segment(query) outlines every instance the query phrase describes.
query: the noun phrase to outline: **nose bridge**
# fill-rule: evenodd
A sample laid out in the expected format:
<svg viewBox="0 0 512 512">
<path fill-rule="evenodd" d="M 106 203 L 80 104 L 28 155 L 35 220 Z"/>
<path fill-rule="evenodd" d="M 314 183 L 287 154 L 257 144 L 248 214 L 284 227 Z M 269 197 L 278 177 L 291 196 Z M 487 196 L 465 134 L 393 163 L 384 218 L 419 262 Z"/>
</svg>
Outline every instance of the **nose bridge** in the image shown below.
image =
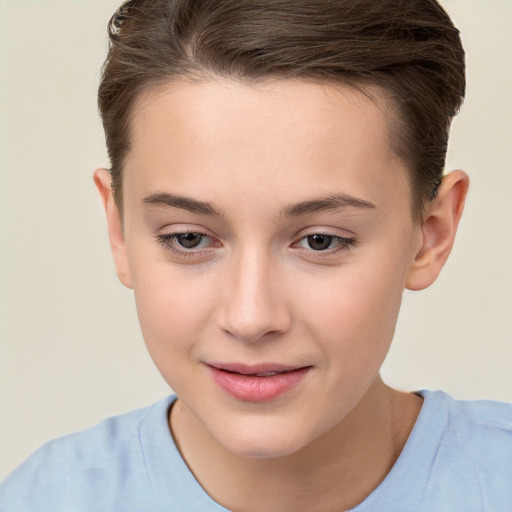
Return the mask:
<svg viewBox="0 0 512 512">
<path fill-rule="evenodd" d="M 268 335 L 283 332 L 289 327 L 290 315 L 279 285 L 279 271 L 276 259 L 272 257 L 267 248 L 254 246 L 241 250 L 232 256 L 233 260 L 227 271 L 230 277 L 226 279 L 226 286 L 220 319 L 220 327 L 238 339 L 245 341 L 256 341 Z"/>
</svg>

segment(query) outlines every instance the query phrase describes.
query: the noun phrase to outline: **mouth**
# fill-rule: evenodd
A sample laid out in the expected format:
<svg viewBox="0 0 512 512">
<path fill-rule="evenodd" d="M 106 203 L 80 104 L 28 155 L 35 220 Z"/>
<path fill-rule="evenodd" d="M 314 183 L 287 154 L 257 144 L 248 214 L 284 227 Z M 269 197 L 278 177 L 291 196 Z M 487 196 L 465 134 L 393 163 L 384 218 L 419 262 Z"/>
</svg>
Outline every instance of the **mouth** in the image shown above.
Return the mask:
<svg viewBox="0 0 512 512">
<path fill-rule="evenodd" d="M 291 366 L 274 363 L 266 363 L 254 365 L 249 365 L 234 363 L 206 363 L 215 383 L 225 392 L 232 397 L 247 402 L 265 402 L 275 399 L 291 390 L 298 385 L 312 368 L 312 366 Z"/>
</svg>

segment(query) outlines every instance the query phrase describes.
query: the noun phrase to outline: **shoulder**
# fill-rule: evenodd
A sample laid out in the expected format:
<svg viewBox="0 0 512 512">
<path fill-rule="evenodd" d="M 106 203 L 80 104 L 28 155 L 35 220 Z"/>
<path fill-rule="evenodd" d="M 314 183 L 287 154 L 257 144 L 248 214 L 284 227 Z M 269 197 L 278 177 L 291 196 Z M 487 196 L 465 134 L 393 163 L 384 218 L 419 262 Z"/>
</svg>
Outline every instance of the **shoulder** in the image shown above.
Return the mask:
<svg viewBox="0 0 512 512">
<path fill-rule="evenodd" d="M 446 395 L 449 411 L 449 417 L 448 432 L 452 431 L 456 436 L 459 446 L 465 450 L 483 477 L 497 473 L 501 467 L 509 477 L 509 482 L 512 487 L 512 404 L 485 400 L 462 401 L 451 398 Z"/>
<path fill-rule="evenodd" d="M 440 391 L 422 391 L 418 393 L 424 398 L 424 403 L 404 448 L 393 468 L 378 488 L 354 511 L 363 512 L 382 510 L 397 512 L 459 512 L 512 512 L 512 404 L 487 401 L 459 401 Z"/>
<path fill-rule="evenodd" d="M 434 418 L 436 413 L 444 415 L 446 423 L 436 449 L 434 464 L 442 481 L 451 483 L 454 489 L 460 488 L 460 492 L 489 507 L 512 506 L 512 404 L 485 400 L 464 401 L 455 399 L 443 392 L 425 392 L 424 396 Z M 497 507 L 492 510 L 503 510 Z"/>
<path fill-rule="evenodd" d="M 172 401 L 172 396 L 148 407 L 110 418 L 91 428 L 48 442 L 35 452 L 0 484 L 0 512 L 23 512 L 31 510 L 46 511 L 66 510 L 69 505 L 74 510 L 94 510 L 87 507 L 87 503 L 98 503 L 98 497 L 107 502 L 113 496 L 119 496 L 119 486 L 133 484 L 140 488 L 147 485 L 147 477 L 144 472 L 144 454 L 140 443 L 141 431 L 154 428 L 163 417 Z M 150 417 L 157 417 L 156 421 L 148 421 Z"/>
<path fill-rule="evenodd" d="M 506 452 L 512 450 L 512 404 L 488 400 L 457 400 L 441 391 L 425 392 L 424 396 L 430 400 L 434 406 L 445 407 L 448 415 L 447 432 L 457 433 L 457 437 L 461 440 L 466 440 L 471 443 L 471 447 L 477 451 L 483 446 L 488 447 L 492 445 L 500 446 Z"/>
</svg>

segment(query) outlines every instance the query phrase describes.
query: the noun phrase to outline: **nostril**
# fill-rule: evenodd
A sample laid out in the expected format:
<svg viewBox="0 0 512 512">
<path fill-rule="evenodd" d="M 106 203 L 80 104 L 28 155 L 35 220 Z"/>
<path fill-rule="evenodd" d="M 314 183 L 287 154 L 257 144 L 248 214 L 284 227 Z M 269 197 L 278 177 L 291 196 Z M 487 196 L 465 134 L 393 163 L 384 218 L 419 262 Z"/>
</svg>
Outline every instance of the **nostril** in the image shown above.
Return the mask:
<svg viewBox="0 0 512 512">
<path fill-rule="evenodd" d="M 289 326 L 289 322 L 282 322 L 278 329 L 274 318 L 258 323 L 254 323 L 250 324 L 233 321 L 228 323 L 224 323 L 222 328 L 228 335 L 237 339 L 237 340 L 245 342 L 268 341 L 272 340 L 288 330 Z"/>
<path fill-rule="evenodd" d="M 276 331 L 269 331 L 262 329 L 254 329 L 246 328 L 238 326 L 231 326 L 231 328 L 225 330 L 229 335 L 241 341 L 248 342 L 253 342 L 264 339 L 267 339 L 275 335 Z"/>
</svg>

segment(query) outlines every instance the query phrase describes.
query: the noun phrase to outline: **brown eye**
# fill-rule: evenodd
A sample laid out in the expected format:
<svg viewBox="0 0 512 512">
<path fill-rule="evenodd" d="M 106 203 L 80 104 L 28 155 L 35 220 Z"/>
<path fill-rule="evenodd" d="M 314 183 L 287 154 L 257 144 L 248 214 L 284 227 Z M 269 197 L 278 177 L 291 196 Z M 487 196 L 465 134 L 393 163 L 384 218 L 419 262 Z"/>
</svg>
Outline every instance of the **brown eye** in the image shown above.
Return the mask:
<svg viewBox="0 0 512 512">
<path fill-rule="evenodd" d="M 320 234 L 316 234 L 307 236 L 307 242 L 309 247 L 314 250 L 319 251 L 328 249 L 331 245 L 334 237 L 332 236 Z"/>
<path fill-rule="evenodd" d="M 220 247 L 219 242 L 208 235 L 200 232 L 188 231 L 180 232 L 160 234 L 156 236 L 157 242 L 164 247 L 164 248 L 182 256 L 193 256 L 202 253 L 206 250 Z"/>
<path fill-rule="evenodd" d="M 175 238 L 179 245 L 187 249 L 191 249 L 196 247 L 200 244 L 204 237 L 205 236 L 199 233 L 190 232 L 175 235 Z"/>
</svg>

